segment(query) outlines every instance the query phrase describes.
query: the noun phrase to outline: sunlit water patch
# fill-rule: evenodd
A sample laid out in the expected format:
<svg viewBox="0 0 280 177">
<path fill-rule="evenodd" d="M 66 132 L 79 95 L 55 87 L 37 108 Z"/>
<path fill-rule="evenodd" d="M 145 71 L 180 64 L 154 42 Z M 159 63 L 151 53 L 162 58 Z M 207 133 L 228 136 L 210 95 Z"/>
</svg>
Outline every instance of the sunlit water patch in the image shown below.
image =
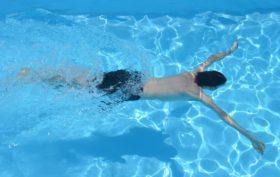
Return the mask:
<svg viewBox="0 0 280 177">
<path fill-rule="evenodd" d="M 279 86 L 280 68 L 279 70 L 280 13 L 260 14 L 249 14 L 245 16 L 233 16 L 225 14 L 206 13 L 197 15 L 192 18 L 173 18 L 168 16 L 151 19 L 147 16 L 140 19 L 128 16 L 123 16 L 109 19 L 104 16 L 94 17 L 60 15 L 40 9 L 29 14 L 13 14 L 0 21 L 0 116 L 0 176 L 7 177 L 34 176 L 105 176 L 136 177 L 149 176 L 190 176 L 194 177 L 217 176 L 235 176 L 274 177 L 280 175 L 279 144 L 279 106 L 280 101 Z M 195 102 L 171 102 L 149 101 L 126 102 L 109 106 L 102 103 L 108 99 L 84 89 L 74 88 L 62 88 L 58 89 L 37 80 L 27 81 L 17 75 L 21 68 L 26 67 L 42 74 L 60 73 L 69 79 L 81 75 L 88 77 L 98 76 L 105 72 L 120 69 L 129 69 L 143 72 L 146 80 L 152 77 L 161 77 L 178 73 L 193 69 L 210 55 L 228 49 L 235 39 L 239 39 L 239 49 L 225 59 L 216 63 L 210 68 L 223 72 L 228 78 L 227 84 L 214 92 L 210 93 L 218 104 L 231 115 L 244 127 L 266 143 L 266 150 L 263 156 L 259 155 L 251 146 L 249 141 L 219 119 L 217 115 L 202 104 Z"/>
</svg>

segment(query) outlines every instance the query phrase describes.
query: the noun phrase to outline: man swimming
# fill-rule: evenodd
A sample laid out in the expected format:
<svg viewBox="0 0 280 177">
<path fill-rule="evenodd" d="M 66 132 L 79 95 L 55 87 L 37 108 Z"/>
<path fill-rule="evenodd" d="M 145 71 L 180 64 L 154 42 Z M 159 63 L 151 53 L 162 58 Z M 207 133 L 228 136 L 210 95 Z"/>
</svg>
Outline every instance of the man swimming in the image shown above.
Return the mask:
<svg viewBox="0 0 280 177">
<path fill-rule="evenodd" d="M 229 115 L 218 106 L 215 103 L 211 97 L 207 95 L 203 92 L 203 88 L 215 89 L 219 86 L 225 84 L 226 80 L 225 76 L 221 73 L 216 71 L 205 71 L 206 68 L 216 61 L 222 59 L 233 52 L 238 48 L 238 42 L 236 41 L 230 49 L 222 53 L 212 55 L 203 63 L 198 66 L 197 69 L 191 72 L 186 72 L 178 75 L 165 78 L 155 78 L 151 80 L 144 85 L 143 95 L 143 99 L 149 99 L 172 100 L 195 100 L 200 101 L 209 107 L 213 110 L 219 115 L 222 120 L 237 130 L 246 137 L 250 140 L 253 146 L 259 153 L 263 154 L 265 148 L 265 144 L 257 139 L 247 131 L 240 126 L 237 122 L 233 120 L 231 116 Z"/>
<path fill-rule="evenodd" d="M 155 99 L 165 101 L 187 100 L 200 101 L 213 110 L 219 115 L 222 120 L 237 130 L 251 141 L 252 145 L 262 155 L 265 149 L 265 144 L 257 139 L 247 131 L 240 126 L 235 120 L 218 106 L 215 103 L 212 98 L 203 92 L 204 88 L 213 90 L 222 85 L 226 82 L 226 78 L 222 73 L 215 71 L 205 71 L 211 64 L 225 57 L 230 54 L 238 48 L 238 42 L 236 41 L 230 49 L 222 53 L 211 55 L 205 62 L 201 64 L 193 72 L 185 72 L 174 76 L 159 78 L 152 78 L 144 84 L 141 79 L 142 75 L 140 72 L 134 71 L 133 72 L 124 70 L 120 70 L 104 73 L 103 78 L 95 87 L 99 90 L 102 90 L 106 95 L 110 95 L 120 91 L 121 101 L 130 101 L 142 99 L 143 100 L 148 100 Z M 65 78 L 60 75 L 56 75 L 51 77 L 41 79 L 45 82 L 50 83 L 48 84 L 58 83 L 63 86 L 74 87 L 91 87 L 92 83 L 97 79 L 95 78 L 89 80 L 82 77 L 78 77 L 69 82 L 67 82 Z M 27 76 L 31 69 L 26 68 L 19 72 L 19 76 Z"/>
</svg>

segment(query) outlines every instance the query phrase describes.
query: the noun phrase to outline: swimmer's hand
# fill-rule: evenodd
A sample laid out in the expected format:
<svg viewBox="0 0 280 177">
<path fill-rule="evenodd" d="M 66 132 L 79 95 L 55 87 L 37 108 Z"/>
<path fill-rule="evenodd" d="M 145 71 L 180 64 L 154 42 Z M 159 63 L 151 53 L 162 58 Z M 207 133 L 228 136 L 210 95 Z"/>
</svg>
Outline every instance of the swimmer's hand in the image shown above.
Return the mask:
<svg viewBox="0 0 280 177">
<path fill-rule="evenodd" d="M 238 40 L 237 40 L 232 44 L 234 45 L 230 48 L 229 52 L 230 50 L 230 54 L 231 53 L 237 49 L 238 47 Z"/>
<path fill-rule="evenodd" d="M 255 139 L 253 141 L 252 139 L 252 144 L 255 149 L 258 153 L 263 154 L 265 149 L 265 144 L 262 142 Z"/>
</svg>

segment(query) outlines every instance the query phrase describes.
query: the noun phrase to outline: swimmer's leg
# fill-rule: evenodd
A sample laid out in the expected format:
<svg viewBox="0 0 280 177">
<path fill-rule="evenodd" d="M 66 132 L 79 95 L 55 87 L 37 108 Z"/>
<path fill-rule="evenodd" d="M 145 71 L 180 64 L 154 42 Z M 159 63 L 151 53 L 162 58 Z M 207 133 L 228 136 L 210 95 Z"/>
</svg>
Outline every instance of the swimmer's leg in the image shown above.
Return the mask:
<svg viewBox="0 0 280 177">
<path fill-rule="evenodd" d="M 76 89 L 87 88 L 91 87 L 92 83 L 96 80 L 96 78 L 90 79 L 83 75 L 81 75 L 72 79 L 67 79 L 66 77 L 59 73 L 47 72 L 47 74 L 44 72 L 36 71 L 32 70 L 29 68 L 22 68 L 18 73 L 18 79 L 26 81 L 29 83 L 42 82 L 48 85 L 52 86 L 56 89 L 63 87 L 75 88 Z"/>
<path fill-rule="evenodd" d="M 67 85 L 67 81 L 66 78 L 59 74 L 51 75 L 46 75 L 46 76 L 41 73 L 35 71 L 30 69 L 31 68 L 23 68 L 18 72 L 17 77 L 18 75 L 18 79 L 22 80 L 28 83 L 32 83 L 41 82 L 45 83 L 49 85 L 54 86 L 54 88 L 59 88 L 63 86 L 63 85 Z"/>
<path fill-rule="evenodd" d="M 76 88 L 87 88 L 91 87 L 92 83 L 94 82 L 96 78 L 91 79 L 89 80 L 88 78 L 81 76 L 77 76 L 79 77 L 74 78 L 68 86 Z"/>
<path fill-rule="evenodd" d="M 54 76 L 47 78 L 42 78 L 42 81 L 47 84 L 54 87 L 56 89 L 63 87 L 68 85 L 67 82 L 66 78 L 60 75 L 54 75 Z"/>
<path fill-rule="evenodd" d="M 94 78 L 89 80 L 89 79 L 83 76 L 79 76 L 74 78 L 70 80 L 67 80 L 66 78 L 59 74 L 44 79 L 42 79 L 43 81 L 44 82 L 55 87 L 56 88 L 66 87 L 71 88 L 77 89 L 90 88 L 92 84 L 92 82 L 96 79 Z"/>
</svg>

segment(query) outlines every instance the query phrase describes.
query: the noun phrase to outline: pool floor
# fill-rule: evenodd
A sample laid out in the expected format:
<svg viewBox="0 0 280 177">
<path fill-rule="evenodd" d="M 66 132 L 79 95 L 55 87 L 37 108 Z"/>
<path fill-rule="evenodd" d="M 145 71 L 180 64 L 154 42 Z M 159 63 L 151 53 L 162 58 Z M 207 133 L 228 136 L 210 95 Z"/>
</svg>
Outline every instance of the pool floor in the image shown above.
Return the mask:
<svg viewBox="0 0 280 177">
<path fill-rule="evenodd" d="M 41 9 L 36 9 L 34 17 L 24 13 L 10 15 L 0 21 L 0 157 L 0 177 L 7 177 L 90 177 L 95 176 L 106 177 L 111 176 L 118 177 L 182 177 L 204 177 L 208 176 L 239 177 L 273 177 L 280 176 L 279 144 L 280 124 L 279 106 L 280 101 L 279 84 L 280 71 L 279 67 L 280 17 L 279 12 L 265 13 L 254 13 L 241 16 L 209 12 L 203 13 L 187 18 L 164 16 L 153 18 L 146 16 L 139 18 L 131 16 L 122 16 L 111 18 L 104 16 L 93 17 L 82 15 L 64 15 Z M 143 72 L 147 78 L 169 76 L 194 69 L 212 54 L 225 51 L 237 38 L 239 42 L 239 48 L 233 54 L 214 64 L 210 68 L 224 73 L 228 79 L 227 83 L 219 89 L 207 93 L 212 96 L 216 103 L 232 116 L 236 121 L 266 144 L 266 149 L 263 155 L 258 154 L 247 139 L 224 123 L 214 112 L 200 103 L 192 101 L 168 102 L 145 100 L 108 105 L 103 103 L 109 98 L 90 93 L 85 89 L 66 88 L 56 89 L 37 80 L 23 80 L 17 74 L 22 67 L 32 68 L 33 72 L 46 74 L 58 72 L 69 78 L 79 75 L 95 76 L 101 73 L 121 69 L 135 70 Z"/>
</svg>

